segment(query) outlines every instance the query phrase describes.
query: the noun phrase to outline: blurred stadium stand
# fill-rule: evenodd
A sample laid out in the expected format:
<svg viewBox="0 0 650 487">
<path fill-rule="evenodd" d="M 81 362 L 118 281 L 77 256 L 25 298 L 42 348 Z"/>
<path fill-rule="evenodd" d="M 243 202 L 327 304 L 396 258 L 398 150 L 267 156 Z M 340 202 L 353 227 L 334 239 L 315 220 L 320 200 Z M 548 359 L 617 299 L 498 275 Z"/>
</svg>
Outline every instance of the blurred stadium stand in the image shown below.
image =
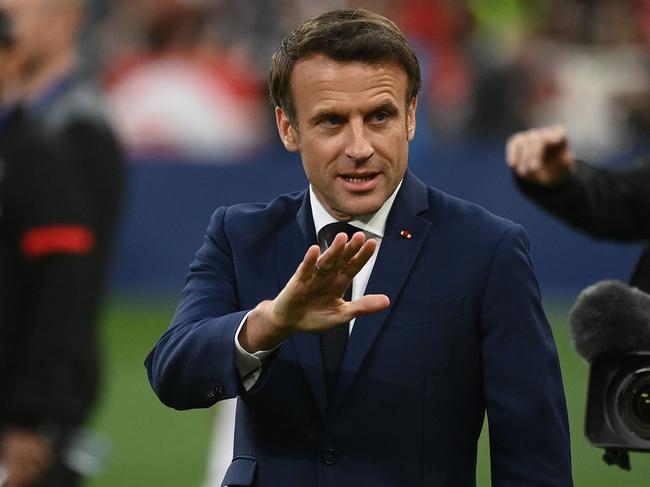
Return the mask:
<svg viewBox="0 0 650 487">
<path fill-rule="evenodd" d="M 114 0 L 108 7 L 99 0 L 88 0 L 92 7 L 85 43 L 90 70 L 103 84 L 116 116 L 116 126 L 132 156 L 129 192 L 115 274 L 115 290 L 119 293 L 177 293 L 213 210 L 220 205 L 269 200 L 279 193 L 304 189 L 305 181 L 298 157 L 285 153 L 276 140 L 272 111 L 265 98 L 265 80 L 272 51 L 298 22 L 328 7 L 365 6 L 390 16 L 404 29 L 416 48 L 422 66 L 423 86 L 419 102 L 417 137 L 411 149 L 411 168 L 426 183 L 474 202 L 524 225 L 529 233 L 533 258 L 544 296 L 569 295 L 602 278 L 628 278 L 640 246 L 590 240 L 541 212 L 519 195 L 503 162 L 506 137 L 516 130 L 551 123 L 563 123 L 571 133 L 575 155 L 605 164 L 624 164 L 649 148 L 650 118 L 650 0 L 505 0 L 331 0 L 323 3 L 310 0 L 193 0 Z M 160 66 L 170 69 L 178 76 L 158 76 Z"/>
<path fill-rule="evenodd" d="M 218 206 L 247 202 L 266 202 L 281 192 L 296 191 L 305 188 L 306 182 L 298 157 L 287 153 L 279 146 L 258 155 L 254 160 L 228 165 L 191 164 L 186 161 L 150 164 L 143 160 L 130 166 L 130 179 L 124 225 L 116 263 L 115 288 L 117 292 L 155 293 L 170 294 L 179 292 L 190 261 L 202 242 L 201 237 L 212 213 Z M 528 230 L 534 262 L 544 296 L 573 295 L 592 282 L 606 278 L 627 279 L 641 246 L 597 241 L 573 231 L 536 208 L 518 193 L 503 162 L 503 140 L 471 144 L 442 149 L 434 147 L 430 138 L 417 138 L 411 148 L 411 168 L 426 183 L 450 193 L 477 203 L 500 215 L 522 224 Z"/>
</svg>

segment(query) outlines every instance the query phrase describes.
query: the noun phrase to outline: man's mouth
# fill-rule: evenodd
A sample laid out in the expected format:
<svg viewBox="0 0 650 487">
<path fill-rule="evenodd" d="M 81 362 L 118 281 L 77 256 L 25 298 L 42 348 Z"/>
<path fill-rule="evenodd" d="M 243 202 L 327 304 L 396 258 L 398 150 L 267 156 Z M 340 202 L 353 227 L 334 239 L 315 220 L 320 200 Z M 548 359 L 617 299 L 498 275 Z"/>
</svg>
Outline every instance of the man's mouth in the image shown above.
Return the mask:
<svg viewBox="0 0 650 487">
<path fill-rule="evenodd" d="M 379 173 L 367 173 L 363 174 L 342 174 L 339 176 L 347 189 L 351 191 L 359 191 L 363 192 L 372 190 L 377 184 Z"/>
<path fill-rule="evenodd" d="M 343 178 L 348 182 L 355 184 L 363 183 L 371 181 L 375 176 L 374 175 L 370 176 L 357 177 L 351 176 L 345 176 L 344 174 Z"/>
</svg>

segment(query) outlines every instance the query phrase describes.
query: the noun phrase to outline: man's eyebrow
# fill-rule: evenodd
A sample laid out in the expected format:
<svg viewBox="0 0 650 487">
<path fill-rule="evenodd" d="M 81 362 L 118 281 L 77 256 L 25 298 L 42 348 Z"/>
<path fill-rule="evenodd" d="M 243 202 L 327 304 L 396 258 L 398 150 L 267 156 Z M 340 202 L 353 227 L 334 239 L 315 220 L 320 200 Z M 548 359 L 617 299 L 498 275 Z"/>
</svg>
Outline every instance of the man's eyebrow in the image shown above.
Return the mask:
<svg viewBox="0 0 650 487">
<path fill-rule="evenodd" d="M 370 111 L 370 113 L 385 112 L 389 113 L 391 115 L 395 115 L 399 113 L 399 107 L 395 103 L 390 100 L 386 100 Z"/>
<path fill-rule="evenodd" d="M 316 125 L 325 120 L 332 117 L 339 118 L 344 118 L 346 115 L 341 112 L 337 112 L 336 110 L 330 108 L 318 111 L 311 117 L 310 117 L 308 121 L 311 126 Z"/>
<path fill-rule="evenodd" d="M 316 125 L 329 118 L 344 118 L 347 116 L 345 113 L 328 108 L 317 112 L 311 117 L 310 117 L 308 121 L 311 126 Z M 368 114 L 375 114 L 381 112 L 385 112 L 393 116 L 398 114 L 400 110 L 398 106 L 391 100 L 386 100 L 368 110 Z"/>
</svg>

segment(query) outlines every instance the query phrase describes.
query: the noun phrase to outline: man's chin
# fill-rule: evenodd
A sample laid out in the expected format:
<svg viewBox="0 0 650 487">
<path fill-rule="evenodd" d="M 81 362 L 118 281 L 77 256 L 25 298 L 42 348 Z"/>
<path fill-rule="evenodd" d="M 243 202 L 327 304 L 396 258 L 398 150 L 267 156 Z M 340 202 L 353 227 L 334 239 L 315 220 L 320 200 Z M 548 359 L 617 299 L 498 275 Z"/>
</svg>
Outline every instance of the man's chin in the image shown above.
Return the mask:
<svg viewBox="0 0 650 487">
<path fill-rule="evenodd" d="M 348 194 L 350 193 L 337 194 L 331 205 L 323 205 L 328 212 L 335 218 L 341 221 L 345 221 L 370 215 L 372 215 L 378 211 L 384 203 L 388 197 L 383 198 L 373 192 L 365 195 L 359 194 Z M 324 202 L 319 198 L 321 204 Z"/>
<path fill-rule="evenodd" d="M 381 207 L 383 203 L 383 201 L 379 203 L 372 203 L 356 205 L 351 205 L 343 209 L 342 213 L 346 215 L 350 219 L 354 219 L 363 217 L 375 214 Z"/>
</svg>

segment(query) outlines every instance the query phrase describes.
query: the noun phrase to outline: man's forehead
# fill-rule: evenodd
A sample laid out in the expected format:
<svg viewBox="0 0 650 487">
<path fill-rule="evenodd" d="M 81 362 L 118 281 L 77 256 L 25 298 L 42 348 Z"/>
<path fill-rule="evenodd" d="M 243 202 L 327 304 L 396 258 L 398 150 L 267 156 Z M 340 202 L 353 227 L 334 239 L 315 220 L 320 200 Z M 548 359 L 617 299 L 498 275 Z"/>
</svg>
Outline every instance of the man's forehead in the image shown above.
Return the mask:
<svg viewBox="0 0 650 487">
<path fill-rule="evenodd" d="M 377 63 L 361 61 L 338 61 L 322 55 L 316 55 L 296 62 L 291 75 L 291 87 L 294 97 L 299 94 L 313 95 L 320 91 L 333 93 L 337 91 L 346 92 L 385 91 L 399 97 L 405 95 L 407 88 L 407 75 L 402 66 L 395 62 Z"/>
<path fill-rule="evenodd" d="M 366 68 L 370 71 L 380 69 L 386 67 L 401 71 L 405 77 L 407 76 L 404 67 L 398 61 L 390 60 L 371 61 L 359 59 L 345 60 L 338 60 L 328 56 L 323 53 L 314 53 L 300 59 L 293 65 L 292 76 L 299 70 L 305 71 L 320 68 L 325 68 L 331 70 L 344 70 L 353 67 L 359 67 Z"/>
</svg>

